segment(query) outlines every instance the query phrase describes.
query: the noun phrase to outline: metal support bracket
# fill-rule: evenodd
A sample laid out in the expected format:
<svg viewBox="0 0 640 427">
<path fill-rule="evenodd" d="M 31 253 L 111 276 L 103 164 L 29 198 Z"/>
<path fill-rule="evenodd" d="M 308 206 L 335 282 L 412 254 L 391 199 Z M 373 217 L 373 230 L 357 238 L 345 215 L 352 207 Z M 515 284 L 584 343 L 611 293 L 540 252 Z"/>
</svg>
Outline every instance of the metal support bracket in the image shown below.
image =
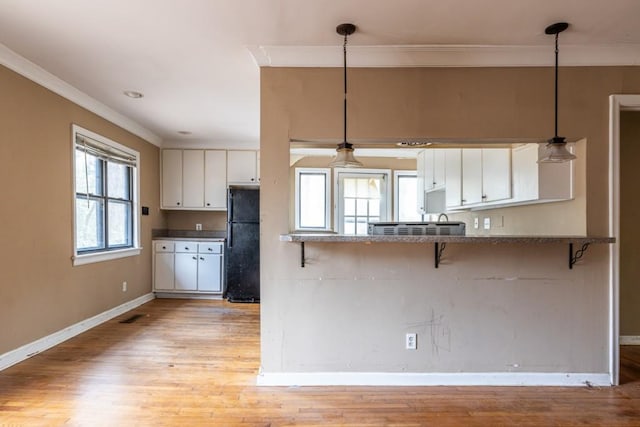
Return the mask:
<svg viewBox="0 0 640 427">
<path fill-rule="evenodd" d="M 442 255 L 446 247 L 446 243 L 441 243 L 435 242 L 434 246 L 435 264 L 435 268 L 438 268 L 441 260 Z"/>
<path fill-rule="evenodd" d="M 303 268 L 305 267 L 305 242 L 300 242 L 301 248 L 301 261 L 300 259 L 301 264 L 300 264 L 302 269 Z"/>
<path fill-rule="evenodd" d="M 577 250 L 574 255 L 573 247 L 573 243 L 569 243 L 569 268 L 572 269 L 574 264 L 582 257 L 589 246 L 589 243 L 584 243 L 581 248 Z"/>
</svg>

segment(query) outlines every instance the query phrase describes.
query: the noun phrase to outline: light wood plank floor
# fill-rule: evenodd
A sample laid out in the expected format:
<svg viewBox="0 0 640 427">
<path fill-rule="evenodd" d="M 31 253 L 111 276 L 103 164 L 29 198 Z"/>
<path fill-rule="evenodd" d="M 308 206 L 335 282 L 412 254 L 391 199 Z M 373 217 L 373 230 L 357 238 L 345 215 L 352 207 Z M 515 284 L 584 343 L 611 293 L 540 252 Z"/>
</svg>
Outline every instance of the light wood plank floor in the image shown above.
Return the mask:
<svg viewBox="0 0 640 427">
<path fill-rule="evenodd" d="M 361 387 L 259 388 L 254 385 L 259 363 L 259 305 L 231 304 L 221 301 L 155 300 L 13 367 L 0 372 L 0 426 L 58 426 L 246 426 L 323 425 L 510 426 L 640 426 L 640 347 L 622 348 L 622 386 L 609 388 L 471 387 Z M 118 322 L 137 313 L 145 315 L 130 324 Z"/>
</svg>

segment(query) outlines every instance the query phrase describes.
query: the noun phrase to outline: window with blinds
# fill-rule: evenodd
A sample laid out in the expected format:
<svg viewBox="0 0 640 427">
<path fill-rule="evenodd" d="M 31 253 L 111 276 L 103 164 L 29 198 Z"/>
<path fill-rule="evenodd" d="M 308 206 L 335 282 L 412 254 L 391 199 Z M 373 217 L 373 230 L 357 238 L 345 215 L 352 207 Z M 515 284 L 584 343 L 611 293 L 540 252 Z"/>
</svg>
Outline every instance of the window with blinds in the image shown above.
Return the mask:
<svg viewBox="0 0 640 427">
<path fill-rule="evenodd" d="M 83 256 L 137 248 L 137 227 L 138 221 L 136 216 L 138 152 L 87 130 L 74 126 L 75 247 L 75 259 L 82 259 Z"/>
</svg>

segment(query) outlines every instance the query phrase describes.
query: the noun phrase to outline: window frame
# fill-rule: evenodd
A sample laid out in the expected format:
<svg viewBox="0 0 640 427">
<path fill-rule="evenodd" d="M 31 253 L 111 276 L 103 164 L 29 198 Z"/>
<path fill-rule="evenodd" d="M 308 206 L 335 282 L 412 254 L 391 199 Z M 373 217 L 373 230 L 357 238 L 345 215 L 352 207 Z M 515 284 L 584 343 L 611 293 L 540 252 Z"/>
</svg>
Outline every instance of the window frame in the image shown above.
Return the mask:
<svg viewBox="0 0 640 427">
<path fill-rule="evenodd" d="M 393 186 L 394 200 L 393 217 L 393 221 L 400 222 L 399 215 L 400 211 L 399 206 L 399 193 L 400 185 L 399 187 L 401 177 L 415 177 L 417 181 L 417 170 L 394 170 L 393 174 L 394 180 Z M 422 215 L 418 215 L 421 216 L 420 221 L 422 221 Z"/>
<path fill-rule="evenodd" d="M 140 153 L 130 148 L 80 126 L 72 124 L 71 153 L 72 187 L 73 248 L 72 263 L 75 266 L 139 255 L 142 249 L 140 245 L 140 215 L 139 211 Z M 79 251 L 77 245 L 77 231 L 76 204 L 77 200 L 76 183 L 76 155 L 78 134 L 128 154 L 135 158 L 135 164 L 132 168 L 129 185 L 131 193 L 132 241 L 132 246 L 100 249 L 89 251 Z M 105 217 L 104 238 L 108 241 L 108 214 L 105 209 Z M 111 200 L 119 202 L 118 198 L 108 197 L 107 193 L 100 198 L 107 203 Z M 104 170 L 108 168 L 108 162 L 104 162 Z M 107 179 L 106 173 L 103 172 L 102 180 Z"/>
<path fill-rule="evenodd" d="M 295 168 L 295 179 L 294 190 L 295 194 L 294 221 L 294 226 L 296 231 L 333 231 L 333 224 L 331 215 L 332 195 L 331 168 L 319 168 L 301 167 L 299 168 Z M 325 185 L 325 227 L 302 227 L 300 224 L 300 217 L 301 213 L 300 204 L 300 176 L 304 174 L 324 175 Z"/>
<path fill-rule="evenodd" d="M 370 176 L 371 175 L 384 175 L 385 189 L 381 196 L 381 201 L 383 205 L 380 212 L 385 212 L 386 219 L 380 221 L 389 221 L 392 216 L 392 197 L 391 169 L 340 168 L 334 168 L 333 173 L 333 187 L 335 192 L 334 205 L 334 216 L 335 222 L 333 230 L 340 234 L 344 234 L 343 222 L 344 218 L 342 212 L 341 205 L 343 197 L 343 189 L 340 183 L 341 176 L 346 177 L 358 177 L 358 175 Z"/>
</svg>

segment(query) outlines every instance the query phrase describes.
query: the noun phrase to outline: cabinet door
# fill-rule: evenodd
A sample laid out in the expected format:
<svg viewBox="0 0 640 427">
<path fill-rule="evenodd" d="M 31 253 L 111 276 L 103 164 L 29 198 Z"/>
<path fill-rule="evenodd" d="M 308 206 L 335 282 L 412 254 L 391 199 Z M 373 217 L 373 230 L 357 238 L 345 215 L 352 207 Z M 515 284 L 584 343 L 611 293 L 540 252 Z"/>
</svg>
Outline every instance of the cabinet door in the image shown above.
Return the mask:
<svg viewBox="0 0 640 427">
<path fill-rule="evenodd" d="M 257 184 L 256 171 L 256 152 L 247 150 L 241 151 L 237 151 L 229 150 L 227 153 L 227 182 L 230 184 Z"/>
<path fill-rule="evenodd" d="M 182 150 L 162 150 L 162 207 L 172 208 L 173 207 L 182 207 Z"/>
<path fill-rule="evenodd" d="M 183 150 L 183 207 L 188 208 L 202 208 L 204 205 L 204 150 Z"/>
<path fill-rule="evenodd" d="M 204 156 L 204 201 L 205 208 L 216 209 L 226 209 L 226 181 L 227 177 L 226 164 L 226 151 L 222 150 L 206 150 Z"/>
<path fill-rule="evenodd" d="M 511 151 L 508 147 L 498 149 L 482 149 L 482 201 L 489 202 L 511 198 Z"/>
<path fill-rule="evenodd" d="M 256 178 L 258 183 L 260 182 L 260 150 L 256 151 Z"/>
<path fill-rule="evenodd" d="M 444 189 L 446 184 L 445 167 L 445 154 L 447 150 L 443 149 L 435 149 L 433 156 L 433 187 L 437 189 L 441 188 Z"/>
<path fill-rule="evenodd" d="M 426 192 L 433 189 L 435 185 L 434 176 L 434 162 L 435 154 L 434 156 L 436 150 L 432 149 L 424 150 L 424 188 Z"/>
<path fill-rule="evenodd" d="M 461 149 L 445 149 L 445 170 L 446 192 L 446 208 L 456 208 L 461 206 L 462 194 L 462 160 Z"/>
<path fill-rule="evenodd" d="M 154 281 L 154 290 L 174 290 L 174 252 L 169 252 L 167 253 L 156 253 L 155 256 Z"/>
<path fill-rule="evenodd" d="M 222 292 L 222 262 L 223 258 L 222 255 L 204 254 L 198 254 L 198 275 L 197 279 L 198 285 L 198 291 L 215 292 Z"/>
<path fill-rule="evenodd" d="M 512 152 L 512 157 L 513 197 L 515 202 L 523 201 L 534 200 L 538 199 L 539 183 L 539 173 L 538 175 L 539 165 L 537 164 L 538 156 L 538 148 L 537 144 L 528 144 L 514 148 Z"/>
<path fill-rule="evenodd" d="M 482 173 L 483 169 L 482 164 L 482 149 L 462 149 L 462 205 L 470 205 L 479 203 L 483 201 L 482 195 Z"/>
<path fill-rule="evenodd" d="M 197 269 L 198 257 L 197 253 L 175 253 L 175 290 L 190 290 L 194 291 L 197 290 Z"/>
</svg>

